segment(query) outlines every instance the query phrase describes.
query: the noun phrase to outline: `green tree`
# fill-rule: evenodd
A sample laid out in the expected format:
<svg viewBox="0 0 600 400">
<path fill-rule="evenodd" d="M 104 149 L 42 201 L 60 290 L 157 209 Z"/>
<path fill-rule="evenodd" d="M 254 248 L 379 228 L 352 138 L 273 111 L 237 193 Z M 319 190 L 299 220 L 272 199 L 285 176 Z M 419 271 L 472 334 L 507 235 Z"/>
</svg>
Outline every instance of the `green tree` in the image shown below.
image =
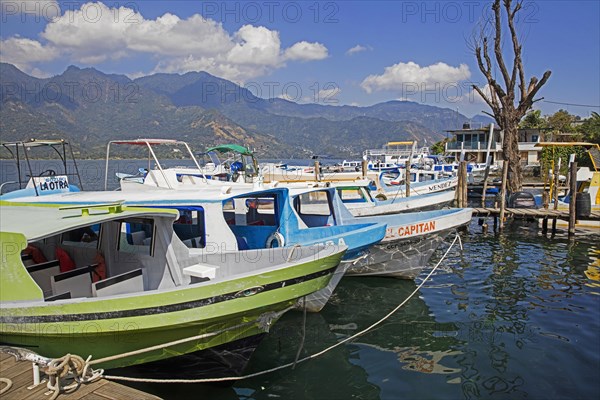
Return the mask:
<svg viewBox="0 0 600 400">
<path fill-rule="evenodd" d="M 547 127 L 547 122 L 545 118 L 541 116 L 541 110 L 533 110 L 526 114 L 526 115 L 521 121 L 518 128 L 525 129 L 541 129 Z"/>
<path fill-rule="evenodd" d="M 548 117 L 548 123 L 549 127 L 553 128 L 553 130 L 561 132 L 573 132 L 572 124 L 575 120 L 575 116 L 570 114 L 568 111 L 561 109 L 552 115 Z"/>
<path fill-rule="evenodd" d="M 578 131 L 582 134 L 585 141 L 591 142 L 595 143 L 600 144 L 600 115 L 596 112 L 592 112 L 592 116 L 585 120 L 584 120 L 583 124 L 578 127 Z"/>
<path fill-rule="evenodd" d="M 444 154 L 445 150 L 445 146 L 448 141 L 448 139 L 446 138 L 434 144 L 430 147 L 430 150 L 432 154 Z"/>
</svg>

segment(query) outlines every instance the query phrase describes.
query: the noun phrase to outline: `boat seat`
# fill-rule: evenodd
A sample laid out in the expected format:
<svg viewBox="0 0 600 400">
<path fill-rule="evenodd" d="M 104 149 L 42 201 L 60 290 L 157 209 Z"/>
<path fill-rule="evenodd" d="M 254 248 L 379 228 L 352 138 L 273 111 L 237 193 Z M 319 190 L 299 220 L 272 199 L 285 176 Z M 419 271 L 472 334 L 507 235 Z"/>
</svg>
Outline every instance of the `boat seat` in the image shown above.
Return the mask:
<svg viewBox="0 0 600 400">
<path fill-rule="evenodd" d="M 66 272 L 55 275 L 50 278 L 53 296 L 70 291 L 72 298 L 85 297 L 91 297 L 92 293 L 92 274 L 97 264 L 79 268 Z"/>
<path fill-rule="evenodd" d="M 21 259 L 24 265 L 27 267 L 35 264 L 33 260 L 33 256 L 30 254 L 21 254 Z"/>
<path fill-rule="evenodd" d="M 185 268 L 183 268 L 183 273 L 188 276 L 193 277 L 191 283 L 196 283 L 216 278 L 216 271 L 218 267 L 210 265 L 204 264 L 199 263 Z"/>
<path fill-rule="evenodd" d="M 146 233 L 143 231 L 137 231 L 139 232 L 134 232 L 130 233 L 133 246 L 134 245 L 143 245 L 146 238 Z"/>
<path fill-rule="evenodd" d="M 139 268 L 134 270 L 121 274 L 96 282 L 92 284 L 92 293 L 94 297 L 100 297 L 141 292 L 144 291 L 143 269 Z"/>
<path fill-rule="evenodd" d="M 30 275 L 43 292 L 45 296 L 53 294 L 51 283 L 51 277 L 60 273 L 60 265 L 58 260 L 53 260 L 42 263 L 34 264 L 26 267 L 26 269 Z"/>
</svg>

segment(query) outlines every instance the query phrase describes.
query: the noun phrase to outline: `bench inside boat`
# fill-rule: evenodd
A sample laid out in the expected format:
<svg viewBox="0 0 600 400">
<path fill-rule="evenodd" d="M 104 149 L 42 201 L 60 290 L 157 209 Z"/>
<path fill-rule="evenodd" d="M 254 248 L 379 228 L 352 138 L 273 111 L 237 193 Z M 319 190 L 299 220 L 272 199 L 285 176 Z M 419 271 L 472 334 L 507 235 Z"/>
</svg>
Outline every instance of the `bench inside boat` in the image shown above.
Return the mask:
<svg viewBox="0 0 600 400">
<path fill-rule="evenodd" d="M 183 226 L 179 230 L 180 238 L 176 235 L 178 222 L 165 218 L 131 218 L 105 222 L 99 225 L 53 235 L 28 244 L 48 260 L 34 263 L 29 255 L 22 256 L 27 271 L 43 292 L 45 301 L 125 295 L 147 291 L 167 289 L 183 285 L 198 284 L 211 280 L 254 274 L 259 269 L 266 270 L 301 259 L 314 258 L 324 245 L 275 249 L 260 248 L 241 252 L 233 248 L 216 251 L 207 248 L 203 224 L 193 219 L 191 224 L 178 220 Z M 195 241 L 199 247 L 187 247 L 184 241 Z"/>
</svg>

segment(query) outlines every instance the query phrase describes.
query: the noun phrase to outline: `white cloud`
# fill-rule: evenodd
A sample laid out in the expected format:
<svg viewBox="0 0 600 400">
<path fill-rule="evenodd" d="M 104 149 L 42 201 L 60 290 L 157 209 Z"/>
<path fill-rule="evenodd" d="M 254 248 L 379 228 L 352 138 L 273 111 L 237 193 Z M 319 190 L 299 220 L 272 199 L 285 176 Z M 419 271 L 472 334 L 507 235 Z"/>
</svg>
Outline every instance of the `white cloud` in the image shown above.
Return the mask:
<svg viewBox="0 0 600 400">
<path fill-rule="evenodd" d="M 21 69 L 27 69 L 30 62 L 43 62 L 55 59 L 59 54 L 59 50 L 52 46 L 43 46 L 39 41 L 18 37 L 13 37 L 0 41 L 0 60 L 3 62 L 9 62 Z"/>
<path fill-rule="evenodd" d="M 328 49 L 322 44 L 317 42 L 311 43 L 305 41 L 301 41 L 296 43 L 286 50 L 285 53 L 284 58 L 290 60 L 295 60 L 308 61 L 319 60 L 327 58 L 328 54 Z"/>
<path fill-rule="evenodd" d="M 362 81 L 361 86 L 368 94 L 380 90 L 400 90 L 404 91 L 410 86 L 421 88 L 420 90 L 424 90 L 436 85 L 455 84 L 470 78 L 471 74 L 469 68 L 466 64 L 461 64 L 456 68 L 442 62 L 423 67 L 413 62 L 405 63 L 401 62 L 385 68 L 384 73 L 380 75 L 370 75 Z"/>
<path fill-rule="evenodd" d="M 337 86 L 327 87 L 318 91 L 316 102 L 320 103 L 331 104 L 339 103 L 339 99 L 336 97 L 343 91 Z"/>
<path fill-rule="evenodd" d="M 116 60 L 142 54 L 150 55 L 156 62 L 153 72 L 186 72 L 194 70 L 202 70 L 239 82 L 269 73 L 273 69 L 283 67 L 288 60 L 319 60 L 327 57 L 327 48 L 319 43 L 298 42 L 286 49 L 282 47 L 278 31 L 261 26 L 244 25 L 231 35 L 220 23 L 195 13 L 185 20 L 169 12 L 155 19 L 146 19 L 139 13 L 127 7 L 111 8 L 101 2 L 84 4 L 78 9 L 67 10 L 59 17 L 49 22 L 40 36 L 41 40 L 11 38 L 8 49 L 2 49 L 2 56 L 5 61 L 23 65 L 55 59 L 61 56 L 70 61 L 93 65 L 109 60 Z M 51 53 L 54 57 L 48 58 Z"/>
<path fill-rule="evenodd" d="M 287 93 L 283 93 L 277 96 L 277 98 L 278 98 L 289 101 L 294 102 L 298 100 L 297 98 L 293 97 Z"/>
<path fill-rule="evenodd" d="M 370 49 L 366 47 L 359 44 L 357 44 L 357 45 L 353 47 L 346 51 L 346 55 L 354 55 L 354 54 L 368 50 Z"/>
</svg>

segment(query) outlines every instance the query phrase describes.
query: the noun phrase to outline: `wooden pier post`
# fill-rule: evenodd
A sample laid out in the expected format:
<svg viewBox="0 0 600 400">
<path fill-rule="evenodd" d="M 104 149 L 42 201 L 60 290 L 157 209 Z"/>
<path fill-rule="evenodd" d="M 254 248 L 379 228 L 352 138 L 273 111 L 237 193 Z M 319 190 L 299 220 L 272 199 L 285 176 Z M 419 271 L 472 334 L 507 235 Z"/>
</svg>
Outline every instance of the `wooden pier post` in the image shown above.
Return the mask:
<svg viewBox="0 0 600 400">
<path fill-rule="evenodd" d="M 542 205 L 544 209 L 548 209 L 549 205 L 549 198 L 550 196 L 548 191 L 544 189 L 543 193 L 542 194 Z"/>
<path fill-rule="evenodd" d="M 542 234 L 545 235 L 547 234 L 548 230 L 548 218 L 546 217 L 544 217 L 542 221 Z"/>
<path fill-rule="evenodd" d="M 315 181 L 320 181 L 320 165 L 319 161 L 315 161 L 314 164 L 314 169 Z"/>
<path fill-rule="evenodd" d="M 411 172 L 410 174 L 411 159 L 410 159 L 406 161 L 405 166 L 405 189 L 406 197 L 410 197 L 410 186 Z"/>
<path fill-rule="evenodd" d="M 558 210 L 558 197 L 560 169 L 561 164 L 561 160 L 559 157 L 558 161 L 557 166 L 555 170 L 553 170 L 554 176 L 554 189 L 553 194 L 554 210 Z"/>
<path fill-rule="evenodd" d="M 486 168 L 484 174 L 483 187 L 482 192 L 482 196 L 481 207 L 483 208 L 485 207 L 486 193 L 488 185 L 488 181 L 490 168 L 491 160 L 491 156 L 488 155 L 486 162 Z"/>
<path fill-rule="evenodd" d="M 568 235 L 571 237 L 575 234 L 576 214 L 576 199 L 577 195 L 576 191 L 577 175 L 577 162 L 571 162 L 570 165 L 570 177 L 569 181 L 570 185 L 569 214 Z"/>
<path fill-rule="evenodd" d="M 363 159 L 361 164 L 362 176 L 363 179 L 367 177 L 368 165 L 367 160 L 365 160 Z"/>
<path fill-rule="evenodd" d="M 457 209 L 462 207 L 462 195 L 463 193 L 462 188 L 463 182 L 462 175 L 462 171 L 461 164 L 459 164 L 459 167 L 457 172 L 457 176 L 458 180 L 456 189 L 455 194 L 455 199 Z"/>
<path fill-rule="evenodd" d="M 461 208 L 467 207 L 468 195 L 468 182 L 467 163 L 466 161 L 462 161 L 460 165 L 460 167 L 462 171 L 462 179 L 463 183 L 461 187 L 462 191 L 462 196 L 461 194 L 462 202 Z"/>
<path fill-rule="evenodd" d="M 508 171 L 509 161 L 504 159 L 503 166 L 503 175 L 501 189 L 500 205 L 499 226 L 499 231 L 502 232 L 504 227 L 505 210 L 506 200 L 506 191 Z"/>
</svg>

